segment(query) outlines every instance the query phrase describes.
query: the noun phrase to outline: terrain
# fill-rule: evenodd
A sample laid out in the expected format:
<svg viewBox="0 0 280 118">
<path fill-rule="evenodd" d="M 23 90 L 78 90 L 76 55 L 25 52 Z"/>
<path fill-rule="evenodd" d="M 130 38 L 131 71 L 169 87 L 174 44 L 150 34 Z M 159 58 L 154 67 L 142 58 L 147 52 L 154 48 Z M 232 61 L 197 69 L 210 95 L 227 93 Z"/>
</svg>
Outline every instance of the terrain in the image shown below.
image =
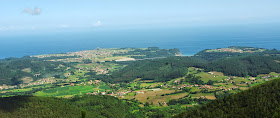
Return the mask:
<svg viewBox="0 0 280 118">
<path fill-rule="evenodd" d="M 179 49 L 160 49 L 156 47 L 140 48 L 97 49 L 69 53 L 28 56 L 21 58 L 7 58 L 0 61 L 0 92 L 1 100 L 13 105 L 15 109 L 2 107 L 0 111 L 8 117 L 16 116 L 20 117 L 31 116 L 29 117 L 51 116 L 41 111 L 34 114 L 24 113 L 24 110 L 29 111 L 31 107 L 39 107 L 50 111 L 55 118 L 61 114 L 61 117 L 66 117 L 70 114 L 74 116 L 79 116 L 84 113 L 88 114 L 87 117 L 112 117 L 112 114 L 118 112 L 118 117 L 171 117 L 187 110 L 183 117 L 187 117 L 196 109 L 204 109 L 204 106 L 220 100 L 227 100 L 228 96 L 233 96 L 244 93 L 244 91 L 251 91 L 250 87 L 257 88 L 263 85 L 267 86 L 269 83 L 278 81 L 280 74 L 280 51 L 260 48 L 231 46 L 233 47 L 214 49 L 207 49 L 199 52 L 193 56 L 181 56 Z M 71 107 L 72 112 L 68 114 L 62 113 L 50 110 L 56 106 L 47 100 L 62 104 L 58 109 L 68 108 Z M 114 106 L 122 105 L 123 109 L 127 109 L 127 114 L 121 113 Z M 206 117 L 213 114 L 202 113 L 195 116 Z M 88 101 L 101 99 L 100 103 L 92 103 Z M 103 112 L 97 112 L 100 108 L 105 108 Z M 107 102 L 111 106 L 106 106 L 103 102 Z M 13 104 L 14 99 L 18 104 Z M 43 101 L 39 105 L 37 101 Z M 262 114 L 265 116 L 272 116 L 267 114 Z M 268 110 L 273 108 L 269 106 Z"/>
</svg>

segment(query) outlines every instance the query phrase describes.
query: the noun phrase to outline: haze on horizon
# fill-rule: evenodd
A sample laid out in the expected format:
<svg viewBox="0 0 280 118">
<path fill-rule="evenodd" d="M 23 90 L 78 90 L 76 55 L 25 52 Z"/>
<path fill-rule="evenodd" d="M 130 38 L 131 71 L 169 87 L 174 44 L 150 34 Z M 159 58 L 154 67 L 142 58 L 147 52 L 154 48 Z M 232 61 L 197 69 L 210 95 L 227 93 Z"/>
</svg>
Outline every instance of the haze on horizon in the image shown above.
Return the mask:
<svg viewBox="0 0 280 118">
<path fill-rule="evenodd" d="M 74 32 L 99 31 L 129 29 L 146 29 L 169 28 L 173 28 L 221 26 L 227 26 L 244 25 L 248 26 L 269 25 L 272 27 L 280 24 L 280 6 L 279 8 L 280 1 L 274 0 L 269 1 L 261 0 L 237 0 L 233 1 L 211 0 L 199 0 L 201 1 L 189 0 L 140 0 L 135 1 L 127 0 L 109 0 L 105 1 L 97 0 L 61 0 L 57 1 L 39 0 L 0 0 L 0 36 L 6 35 L 35 34 L 61 32 Z"/>
</svg>

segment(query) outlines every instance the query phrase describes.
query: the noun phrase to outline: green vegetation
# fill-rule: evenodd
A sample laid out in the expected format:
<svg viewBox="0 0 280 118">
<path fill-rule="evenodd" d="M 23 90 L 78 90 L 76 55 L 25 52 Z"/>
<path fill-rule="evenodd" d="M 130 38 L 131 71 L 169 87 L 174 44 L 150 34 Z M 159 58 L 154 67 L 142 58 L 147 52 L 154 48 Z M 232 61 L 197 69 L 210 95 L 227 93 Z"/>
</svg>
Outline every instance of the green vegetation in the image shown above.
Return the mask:
<svg viewBox="0 0 280 118">
<path fill-rule="evenodd" d="M 152 117 L 170 117 L 190 109 L 193 110 L 216 99 L 223 99 L 233 95 L 254 86 L 260 86 L 262 83 L 279 78 L 280 74 L 280 60 L 278 51 L 258 48 L 242 47 L 232 47 L 219 49 L 207 50 L 200 52 L 195 56 L 188 57 L 184 56 L 174 56 L 180 54 L 177 49 L 160 49 L 156 47 L 145 48 L 99 49 L 61 54 L 40 55 L 31 57 L 15 58 L 8 58 L 0 61 L 0 81 L 0 93 L 1 101 L 10 101 L 17 100 L 18 106 L 15 105 L 7 110 L 0 108 L 0 114 L 4 114 L 7 117 L 17 117 L 13 114 L 25 114 L 16 116 L 21 117 L 37 117 L 36 115 L 43 117 L 68 117 L 68 112 L 61 113 L 63 110 L 70 110 L 73 117 Z M 31 107 L 46 109 L 47 112 L 31 110 Z M 115 110 L 119 104 L 125 111 Z M 48 100 L 62 106 L 54 108 L 55 104 L 47 102 Z M 33 95 L 37 97 L 27 96 L 17 96 L 20 95 Z M 34 115 L 27 113 L 23 113 L 30 110 Z M 61 110 L 58 112 L 54 111 L 50 108 Z M 20 103 L 21 99 L 26 102 Z M 238 98 L 234 98 L 233 102 Z M 64 109 L 62 107 L 68 107 Z"/>
<path fill-rule="evenodd" d="M 94 88 L 96 88 L 96 86 L 89 85 L 87 86 L 71 86 L 59 87 L 52 89 L 45 90 L 41 91 L 35 93 L 36 96 L 55 96 L 60 97 L 69 96 L 69 95 L 71 96 L 84 94 L 95 91 Z"/>
<path fill-rule="evenodd" d="M 134 80 L 138 78 L 142 78 L 142 80 L 166 81 L 180 77 L 184 76 L 187 72 L 187 68 L 190 67 L 195 66 L 202 63 L 203 64 L 207 62 L 198 58 L 184 57 L 168 57 L 170 58 L 152 60 L 148 60 L 138 61 L 134 63 L 130 64 L 124 68 L 118 71 L 113 72 L 111 75 L 107 76 L 97 76 L 96 78 L 100 79 L 104 81 L 115 82 L 128 82 Z"/>
<path fill-rule="evenodd" d="M 65 63 L 61 62 L 57 62 L 45 61 L 41 59 L 26 57 L 22 57 L 24 58 L 8 58 L 0 61 L 0 85 L 4 84 L 9 85 L 17 85 L 23 83 L 22 78 L 27 77 L 29 77 L 35 79 L 44 78 L 46 77 L 58 75 L 63 73 L 65 69 L 64 67 L 57 68 L 60 66 L 58 65 L 64 64 L 65 66 Z M 36 74 L 38 74 L 37 76 L 33 76 Z"/>
<path fill-rule="evenodd" d="M 182 114 L 175 116 L 179 118 L 188 117 L 277 117 L 279 116 L 280 108 L 280 103 L 279 105 L 280 97 L 280 79 L 270 81 L 266 83 L 253 87 L 249 90 L 243 91 L 234 95 L 231 95 L 222 99 L 220 99 L 213 101 L 198 108 L 184 112 Z"/>
<path fill-rule="evenodd" d="M 279 73 L 280 71 L 280 64 L 276 62 L 274 58 L 265 56 L 249 56 L 245 57 L 238 57 L 226 59 L 222 59 L 209 63 L 209 66 L 207 66 L 204 68 L 208 71 L 216 71 L 221 72 L 227 75 L 229 75 L 243 77 L 247 76 L 247 75 L 256 77 L 257 75 L 262 74 L 267 74 L 271 72 L 275 72 Z"/>
<path fill-rule="evenodd" d="M 246 57 L 238 57 L 226 58 L 215 61 L 210 62 L 199 58 L 200 57 L 171 57 L 163 59 L 151 60 L 138 61 L 134 63 L 130 64 L 124 68 L 118 71 L 113 72 L 110 76 L 97 76 L 96 78 L 100 79 L 104 81 L 115 82 L 128 82 L 134 80 L 138 78 L 142 78 L 142 80 L 149 80 L 160 81 L 165 82 L 163 81 L 168 81 L 175 78 L 182 77 L 186 74 L 188 67 L 194 67 L 203 68 L 206 72 L 212 71 L 216 71 L 224 73 L 225 75 L 238 76 L 240 77 L 253 76 L 255 77 L 260 74 L 267 74 L 271 72 L 275 72 L 280 73 L 280 64 L 274 60 L 280 60 L 272 57 L 262 56 L 248 56 Z"/>
<path fill-rule="evenodd" d="M 86 117 L 90 117 L 94 118 L 99 117 L 121 118 L 128 117 L 130 113 L 129 111 L 129 107 L 127 103 L 110 96 L 92 96 L 86 95 L 81 97 L 77 96 L 71 99 L 67 99 L 47 97 L 24 96 L 19 96 L 4 98 L 0 98 L 0 111 L 1 117 L 10 118 L 34 117 L 58 117 L 77 118 L 81 117 L 82 113 L 86 115 Z M 81 112 L 82 111 L 86 112 L 86 114 Z"/>
</svg>

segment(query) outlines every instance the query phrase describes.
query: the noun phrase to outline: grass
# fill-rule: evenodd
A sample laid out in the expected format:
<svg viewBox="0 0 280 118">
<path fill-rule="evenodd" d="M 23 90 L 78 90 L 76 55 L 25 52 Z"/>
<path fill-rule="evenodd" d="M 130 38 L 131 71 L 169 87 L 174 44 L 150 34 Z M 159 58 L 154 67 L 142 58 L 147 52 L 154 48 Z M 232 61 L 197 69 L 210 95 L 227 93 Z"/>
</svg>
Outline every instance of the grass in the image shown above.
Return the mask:
<svg viewBox="0 0 280 118">
<path fill-rule="evenodd" d="M 32 90 L 32 88 L 26 88 L 22 89 L 17 89 L 9 90 L 5 90 L 1 91 L 1 93 L 12 92 L 24 92 Z"/>
<path fill-rule="evenodd" d="M 70 86 L 60 87 L 52 89 L 49 89 L 44 91 L 40 91 L 35 93 L 36 96 L 53 96 L 57 97 L 61 96 L 74 95 L 85 94 L 89 92 L 94 92 L 94 88 L 96 88 L 96 86 L 86 85 L 88 86 Z"/>
<path fill-rule="evenodd" d="M 110 89 L 109 86 L 103 85 L 98 87 L 100 88 L 98 89 L 104 89 L 109 90 Z"/>
<path fill-rule="evenodd" d="M 164 90 L 158 91 L 154 91 L 142 90 L 146 92 L 143 94 L 138 94 L 137 92 L 136 96 L 132 95 L 131 94 L 135 94 L 135 92 L 134 92 L 129 95 L 127 95 L 126 94 L 125 99 L 133 99 L 135 96 L 135 100 L 136 99 L 141 102 L 146 103 L 144 102 L 152 103 L 152 101 L 154 105 L 157 104 L 159 103 L 157 102 L 166 102 L 170 99 L 173 99 L 171 98 L 176 96 L 161 96 L 162 94 L 166 94 L 171 93 L 176 91 L 174 90 L 162 89 Z M 150 99 L 147 99 L 148 98 Z"/>
<path fill-rule="evenodd" d="M 213 72 L 214 74 L 213 75 L 205 72 L 202 72 L 194 75 L 199 76 L 200 76 L 202 81 L 206 83 L 207 82 L 210 80 L 215 81 L 220 81 L 227 78 L 227 77 L 222 74 L 217 72 Z"/>
<path fill-rule="evenodd" d="M 146 87 L 150 86 L 151 87 L 155 87 L 162 84 L 163 83 L 158 82 L 160 83 L 141 83 L 140 87 L 141 86 L 142 87 Z"/>
<path fill-rule="evenodd" d="M 192 74 L 196 76 L 200 76 L 202 81 L 206 83 L 207 82 L 210 80 L 215 81 L 220 81 L 227 78 L 228 77 L 224 76 L 224 74 L 220 72 L 216 72 L 214 71 L 212 72 L 213 74 L 214 75 L 204 72 L 202 69 L 201 72 L 198 72 L 194 67 L 190 67 L 189 69 L 188 67 L 188 73 L 186 74 Z"/>
</svg>

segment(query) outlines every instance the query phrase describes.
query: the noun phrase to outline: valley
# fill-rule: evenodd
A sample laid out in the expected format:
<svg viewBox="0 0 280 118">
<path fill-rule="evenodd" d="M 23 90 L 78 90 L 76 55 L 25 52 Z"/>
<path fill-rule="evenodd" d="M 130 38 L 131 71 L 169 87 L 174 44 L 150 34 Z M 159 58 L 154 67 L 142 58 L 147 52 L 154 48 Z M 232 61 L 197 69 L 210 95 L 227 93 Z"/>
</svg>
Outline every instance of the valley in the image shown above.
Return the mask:
<svg viewBox="0 0 280 118">
<path fill-rule="evenodd" d="M 274 50 L 237 47 L 230 47 L 227 49 L 216 49 L 199 52 L 196 56 L 187 57 L 181 56 L 179 50 L 175 49 L 160 49 L 156 47 L 144 48 L 99 49 L 61 54 L 53 54 L 32 56 L 19 59 L 5 59 L 0 61 L 0 65 L 2 68 L 2 73 L 7 72 L 14 73 L 4 78 L 4 73 L 0 79 L 7 81 L 5 84 L 0 85 L 0 96 L 4 98 L 22 95 L 30 95 L 40 97 L 46 97 L 72 100 L 78 96 L 111 96 L 125 102 L 130 105 L 132 114 L 137 115 L 141 114 L 147 117 L 156 116 L 156 112 L 166 112 L 163 117 L 170 117 L 186 110 L 195 108 L 213 101 L 227 97 L 267 82 L 278 79 L 280 75 L 279 52 Z M 150 113 L 142 113 L 143 110 Z M 230 60 L 231 64 L 226 61 Z M 210 54 L 211 58 L 207 58 Z M 42 65 L 35 65 L 39 63 Z"/>
</svg>

